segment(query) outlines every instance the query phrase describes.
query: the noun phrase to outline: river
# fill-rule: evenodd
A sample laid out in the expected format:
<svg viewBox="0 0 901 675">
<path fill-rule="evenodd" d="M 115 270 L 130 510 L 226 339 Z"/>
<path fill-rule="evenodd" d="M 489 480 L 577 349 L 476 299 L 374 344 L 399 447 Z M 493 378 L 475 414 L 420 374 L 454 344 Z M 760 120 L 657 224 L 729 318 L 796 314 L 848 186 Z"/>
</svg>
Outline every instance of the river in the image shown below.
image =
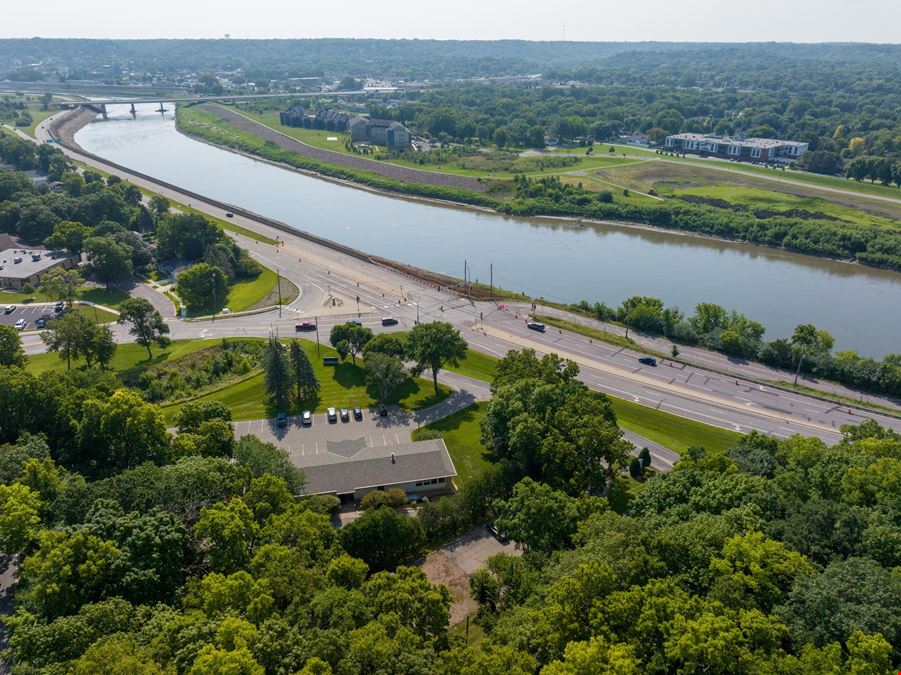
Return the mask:
<svg viewBox="0 0 901 675">
<path fill-rule="evenodd" d="M 125 106 L 111 106 L 109 121 L 98 120 L 76 133 L 76 140 L 85 150 L 190 190 L 282 221 L 288 224 L 377 255 L 462 278 L 465 259 L 473 279 L 487 283 L 492 262 L 495 285 L 562 302 L 599 301 L 616 306 L 626 297 L 638 294 L 658 297 L 690 314 L 699 301 L 713 302 L 743 313 L 767 326 L 766 339 L 789 336 L 797 323 L 810 322 L 829 331 L 836 337 L 836 349 L 851 349 L 876 358 L 901 351 L 901 274 L 764 248 L 661 231 L 621 226 L 580 226 L 555 220 L 515 218 L 394 198 L 320 180 L 204 144 L 176 132 L 173 111 L 162 114 L 153 111 L 159 104 L 140 105 L 134 120 Z"/>
</svg>

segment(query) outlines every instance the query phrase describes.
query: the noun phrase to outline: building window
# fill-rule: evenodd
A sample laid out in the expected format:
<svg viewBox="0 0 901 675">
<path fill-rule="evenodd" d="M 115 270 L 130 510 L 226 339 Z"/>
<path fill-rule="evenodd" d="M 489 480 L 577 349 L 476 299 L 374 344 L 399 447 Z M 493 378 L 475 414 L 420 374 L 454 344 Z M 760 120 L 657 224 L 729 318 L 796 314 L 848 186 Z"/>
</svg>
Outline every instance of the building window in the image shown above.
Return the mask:
<svg viewBox="0 0 901 675">
<path fill-rule="evenodd" d="M 445 478 L 443 477 L 439 479 L 439 483 L 443 484 L 444 482 L 445 484 Z"/>
</svg>

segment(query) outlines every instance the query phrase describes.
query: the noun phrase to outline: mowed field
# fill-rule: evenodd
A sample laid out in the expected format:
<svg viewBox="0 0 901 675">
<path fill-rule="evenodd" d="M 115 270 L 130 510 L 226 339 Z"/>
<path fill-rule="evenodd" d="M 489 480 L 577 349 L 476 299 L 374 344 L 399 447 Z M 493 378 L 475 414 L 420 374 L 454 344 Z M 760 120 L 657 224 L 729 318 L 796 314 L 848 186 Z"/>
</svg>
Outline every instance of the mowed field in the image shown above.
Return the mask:
<svg viewBox="0 0 901 675">
<path fill-rule="evenodd" d="M 603 168 L 589 173 L 592 178 L 622 186 L 636 192 L 648 193 L 652 190 L 663 199 L 688 196 L 709 200 L 717 200 L 753 211 L 764 210 L 778 213 L 805 212 L 856 223 L 898 228 L 901 223 L 901 205 L 870 199 L 865 196 L 825 192 L 814 187 L 804 187 L 771 181 L 748 174 L 733 173 L 686 163 L 650 160 L 625 166 Z M 781 172 L 770 171 L 781 178 Z"/>
</svg>

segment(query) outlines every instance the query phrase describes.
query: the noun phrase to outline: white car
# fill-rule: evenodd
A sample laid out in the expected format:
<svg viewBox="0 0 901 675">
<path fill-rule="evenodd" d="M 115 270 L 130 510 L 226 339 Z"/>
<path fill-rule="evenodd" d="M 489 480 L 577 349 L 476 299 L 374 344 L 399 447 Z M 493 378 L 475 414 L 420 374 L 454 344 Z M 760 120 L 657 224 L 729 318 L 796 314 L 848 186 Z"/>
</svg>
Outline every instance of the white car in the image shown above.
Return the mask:
<svg viewBox="0 0 901 675">
<path fill-rule="evenodd" d="M 328 422 L 337 422 L 337 410 L 333 407 L 328 407 L 327 412 Z"/>
<path fill-rule="evenodd" d="M 16 330 L 20 330 L 18 331 L 24 330 L 27 325 L 27 321 L 23 319 L 19 319 L 14 325 Z"/>
<path fill-rule="evenodd" d="M 307 410 L 302 412 L 302 422 L 303 426 L 312 426 L 312 416 L 311 411 Z"/>
<path fill-rule="evenodd" d="M 17 306 L 10 304 L 5 306 L 4 310 L 4 314 L 8 314 L 13 313 L 16 307 Z"/>
</svg>

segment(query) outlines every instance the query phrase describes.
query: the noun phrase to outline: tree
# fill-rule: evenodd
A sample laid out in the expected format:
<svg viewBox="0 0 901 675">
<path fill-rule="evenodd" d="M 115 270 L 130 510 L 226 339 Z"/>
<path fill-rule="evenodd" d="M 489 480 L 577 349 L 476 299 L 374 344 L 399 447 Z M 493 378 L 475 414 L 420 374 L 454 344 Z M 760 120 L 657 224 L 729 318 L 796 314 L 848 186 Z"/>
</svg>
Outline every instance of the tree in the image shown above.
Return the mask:
<svg viewBox="0 0 901 675">
<path fill-rule="evenodd" d="M 438 372 L 447 364 L 456 365 L 466 356 L 467 344 L 458 331 L 450 323 L 444 322 L 419 323 L 410 331 L 407 341 L 408 356 L 416 363 L 414 371 L 419 373 L 429 368 L 432 373 L 435 395 L 439 394 L 437 378 Z"/>
<path fill-rule="evenodd" d="M 81 253 L 85 240 L 91 236 L 92 228 L 79 222 L 67 221 L 61 221 L 54 226 L 53 232 L 44 242 L 47 247 L 55 250 L 64 249 L 74 254 Z"/>
<path fill-rule="evenodd" d="M 271 337 L 268 342 L 263 357 L 263 367 L 267 394 L 273 405 L 279 410 L 286 409 L 290 401 L 292 390 L 292 375 L 285 347 L 276 338 Z"/>
<path fill-rule="evenodd" d="M 152 211 L 158 216 L 163 216 L 169 212 L 171 205 L 168 199 L 160 195 L 153 195 L 149 201 L 149 205 Z"/>
<path fill-rule="evenodd" d="M 189 401 L 181 405 L 175 419 L 175 424 L 178 429 L 179 433 L 197 433 L 203 423 L 212 420 L 221 420 L 229 423 L 232 418 L 231 410 L 220 401 Z"/>
<path fill-rule="evenodd" d="M 85 253 L 88 259 L 87 268 L 97 279 L 107 284 L 118 282 L 129 278 L 133 274 L 132 251 L 127 245 L 118 242 L 113 235 L 104 235 L 87 238 L 84 243 Z"/>
<path fill-rule="evenodd" d="M 69 312 L 59 319 L 50 322 L 49 329 L 41 332 L 41 338 L 47 347 L 48 351 L 59 353 L 60 357 L 67 360 L 67 369 L 71 369 L 71 360 L 85 355 L 94 325 L 85 315 L 75 312 Z"/>
<path fill-rule="evenodd" d="M 575 532 L 578 519 L 577 500 L 542 483 L 535 482 L 529 478 L 525 478 L 514 486 L 512 495 L 509 500 L 496 502 L 495 506 L 497 527 L 528 549 L 544 552 L 548 552 L 569 546 L 572 536 Z"/>
<path fill-rule="evenodd" d="M 402 359 L 406 354 L 406 340 L 404 335 L 400 333 L 380 333 L 367 342 L 363 350 L 363 357 L 368 360 L 372 354 L 378 353 L 398 357 Z"/>
<path fill-rule="evenodd" d="M 117 323 L 131 322 L 130 334 L 135 336 L 137 344 L 144 346 L 148 352 L 148 358 L 152 358 L 151 344 L 155 343 L 162 348 L 169 345 L 170 341 L 167 335 L 170 329 L 160 314 L 154 307 L 151 302 L 143 298 L 131 297 L 122 303 L 119 309 L 119 316 Z"/>
<path fill-rule="evenodd" d="M 828 355 L 834 343 L 834 339 L 827 331 L 819 330 L 812 324 L 800 324 L 795 329 L 791 339 L 791 348 L 793 356 L 797 359 L 797 366 L 794 381 L 796 385 L 804 359 L 810 360 Z"/>
<path fill-rule="evenodd" d="M 227 296 L 227 277 L 221 268 L 202 262 L 192 266 L 179 275 L 176 282 L 176 292 L 189 308 L 195 309 L 206 308 L 216 311 L 225 303 Z"/>
<path fill-rule="evenodd" d="M 397 513 L 393 509 L 379 508 L 368 512 L 338 531 L 342 545 L 349 554 L 366 562 L 374 572 L 392 568 L 415 555 L 424 540 L 422 530 L 417 520 Z"/>
<path fill-rule="evenodd" d="M 318 393 L 320 385 L 310 360 L 298 340 L 292 340 L 290 347 L 290 359 L 292 372 L 297 394 L 298 405 L 304 400 L 312 398 Z"/>
<path fill-rule="evenodd" d="M 372 330 L 354 323 L 349 322 L 335 326 L 331 329 L 330 336 L 330 342 L 337 351 L 342 359 L 345 359 L 347 355 L 350 355 L 354 364 L 356 355 L 361 352 L 367 343 L 373 338 L 373 334 Z"/>
<path fill-rule="evenodd" d="M 7 555 L 23 551 L 36 541 L 40 519 L 39 515 L 43 506 L 39 494 L 33 491 L 24 485 L 16 483 L 12 485 L 0 485 L 0 549 Z"/>
<path fill-rule="evenodd" d="M 368 358 L 365 364 L 365 378 L 367 386 L 375 392 L 378 402 L 383 404 L 389 402 L 399 386 L 406 381 L 407 377 L 403 364 L 399 358 L 382 354 L 374 353 Z"/>
<path fill-rule="evenodd" d="M 24 366 L 24 352 L 22 346 L 21 339 L 17 331 L 11 325 L 0 325 L 0 366 Z"/>
<path fill-rule="evenodd" d="M 80 454 L 77 459 L 101 472 L 132 468 L 144 462 L 161 462 L 167 455 L 170 437 L 166 430 L 166 422 L 161 410 L 156 406 L 146 403 L 135 391 L 120 389 L 104 400 L 90 399 L 84 402 L 81 418 L 77 423 L 76 437 Z"/>
<path fill-rule="evenodd" d="M 89 367 L 96 361 L 99 366 L 104 369 L 108 366 L 118 347 L 111 329 L 105 325 L 91 323 L 91 328 L 88 334 L 89 338 L 84 348 L 82 353 Z"/>
<path fill-rule="evenodd" d="M 233 454 L 239 465 L 248 469 L 253 476 L 258 477 L 268 474 L 272 474 L 283 478 L 292 494 L 298 494 L 304 482 L 303 472 L 294 464 L 286 451 L 271 443 L 265 443 L 254 436 L 243 436 L 237 442 Z"/>
<path fill-rule="evenodd" d="M 638 458 L 641 462 L 642 468 L 650 467 L 652 460 L 649 448 L 643 447 L 638 454 Z"/>
<path fill-rule="evenodd" d="M 45 295 L 51 299 L 65 302 L 70 308 L 80 294 L 83 281 L 77 269 L 65 269 L 58 267 L 48 271 L 40 280 L 40 286 Z"/>
<path fill-rule="evenodd" d="M 228 574 L 238 571 L 244 568 L 250 560 L 255 540 L 258 534 L 258 529 L 252 511 L 241 499 L 233 499 L 226 504 L 218 503 L 207 508 L 202 511 L 193 531 L 200 544 L 205 560 L 213 571 Z"/>
</svg>

